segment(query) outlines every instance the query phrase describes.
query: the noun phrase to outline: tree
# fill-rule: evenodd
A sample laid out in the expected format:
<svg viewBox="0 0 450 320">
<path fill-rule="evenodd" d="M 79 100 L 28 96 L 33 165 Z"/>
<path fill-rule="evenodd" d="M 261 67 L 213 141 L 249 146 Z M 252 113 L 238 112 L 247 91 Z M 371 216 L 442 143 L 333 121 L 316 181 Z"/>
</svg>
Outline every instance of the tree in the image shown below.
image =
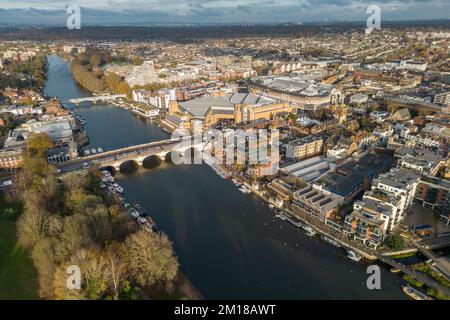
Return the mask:
<svg viewBox="0 0 450 320">
<path fill-rule="evenodd" d="M 54 259 L 52 240 L 48 238 L 41 238 L 35 245 L 32 251 L 32 255 L 33 263 L 38 273 L 39 277 L 39 294 L 41 298 L 52 299 L 54 295 L 53 284 L 53 277 L 56 266 Z"/>
<path fill-rule="evenodd" d="M 67 262 L 63 263 L 56 269 L 53 283 L 55 299 L 62 300 L 81 300 L 85 299 L 92 300 L 102 299 L 107 294 L 108 268 L 107 261 L 100 252 L 93 250 L 89 250 L 81 249 L 74 254 Z M 67 286 L 68 275 L 67 271 L 69 266 L 76 266 L 80 268 L 80 289 L 78 290 L 69 289 Z"/>
<path fill-rule="evenodd" d="M 102 60 L 101 55 L 97 53 L 94 54 L 94 53 L 89 56 L 89 64 L 94 67 L 98 67 L 101 64 Z"/>
<path fill-rule="evenodd" d="M 107 263 L 108 269 L 108 279 L 112 291 L 112 295 L 114 300 L 118 300 L 120 292 L 121 292 L 124 285 L 124 281 L 126 280 L 127 265 L 126 262 L 123 258 L 124 256 L 123 245 L 117 243 L 113 243 L 106 248 L 105 257 Z"/>
<path fill-rule="evenodd" d="M 293 113 L 290 113 L 288 116 L 289 121 L 294 124 L 295 124 L 297 119 L 297 115 Z"/>
<path fill-rule="evenodd" d="M 94 243 L 91 237 L 90 230 L 88 226 L 88 222 L 86 217 L 78 214 L 66 217 L 65 217 L 63 221 L 63 231 L 59 235 L 55 244 L 55 260 L 59 262 L 66 260 L 69 257 L 80 250 L 86 248 L 94 247 Z"/>
<path fill-rule="evenodd" d="M 29 154 L 36 155 L 41 157 L 45 156 L 45 151 L 53 147 L 53 143 L 47 134 L 48 133 L 35 133 L 30 136 L 27 140 L 26 145 L 26 150 Z"/>
<path fill-rule="evenodd" d="M 126 82 L 122 81 L 121 81 L 118 86 L 116 92 L 119 94 L 125 94 L 129 97 L 131 97 L 131 93 L 132 91 L 130 87 Z"/>
<path fill-rule="evenodd" d="M 26 195 L 38 195 L 44 201 L 45 205 L 50 205 L 57 190 L 57 186 L 56 175 L 53 167 L 48 164 L 46 154 L 46 150 L 52 147 L 54 145 L 46 133 L 38 133 L 30 136 L 27 141 L 27 146 L 22 153 L 23 162 L 21 171 L 18 175 L 17 191 L 16 193 L 23 198 Z"/>
<path fill-rule="evenodd" d="M 166 235 L 162 234 L 149 233 L 144 230 L 140 230 L 127 238 L 125 242 L 125 252 L 127 253 L 128 267 L 130 274 L 138 284 L 144 287 L 158 284 L 171 285 L 178 272 L 179 263 L 174 255 L 171 242 L 168 239 Z"/>
<path fill-rule="evenodd" d="M 111 223 L 109 213 L 106 207 L 102 205 L 98 205 L 97 207 L 88 209 L 86 212 L 87 221 L 86 219 L 87 226 L 89 229 L 90 236 L 95 244 L 102 248 L 106 246 L 107 242 L 111 240 L 113 232 Z"/>
<path fill-rule="evenodd" d="M 105 75 L 105 81 L 110 91 L 116 92 L 118 87 L 122 80 L 118 75 L 112 72 L 110 72 Z"/>
<path fill-rule="evenodd" d="M 19 243 L 25 247 L 30 249 L 41 239 L 46 236 L 46 233 L 48 229 L 48 212 L 41 208 L 35 204 L 27 203 L 25 209 L 24 213 L 18 218 L 17 225 L 17 230 Z"/>
<path fill-rule="evenodd" d="M 386 245 L 391 249 L 397 251 L 402 250 L 404 247 L 405 246 L 403 238 L 400 235 L 392 234 L 388 236 L 385 242 Z"/>
</svg>

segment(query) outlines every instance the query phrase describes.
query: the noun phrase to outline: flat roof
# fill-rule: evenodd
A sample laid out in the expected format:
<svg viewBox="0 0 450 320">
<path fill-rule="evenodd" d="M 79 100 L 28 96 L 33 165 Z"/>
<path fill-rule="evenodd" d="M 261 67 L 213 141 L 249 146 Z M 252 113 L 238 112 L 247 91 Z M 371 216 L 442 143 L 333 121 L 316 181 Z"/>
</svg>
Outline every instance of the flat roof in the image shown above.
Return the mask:
<svg viewBox="0 0 450 320">
<path fill-rule="evenodd" d="M 367 154 L 357 161 L 353 160 L 340 167 L 334 172 L 328 173 L 316 183 L 324 189 L 335 194 L 345 197 L 349 194 L 359 185 L 363 182 L 364 178 L 372 178 L 384 168 L 394 161 L 392 156 L 381 154 Z"/>
</svg>

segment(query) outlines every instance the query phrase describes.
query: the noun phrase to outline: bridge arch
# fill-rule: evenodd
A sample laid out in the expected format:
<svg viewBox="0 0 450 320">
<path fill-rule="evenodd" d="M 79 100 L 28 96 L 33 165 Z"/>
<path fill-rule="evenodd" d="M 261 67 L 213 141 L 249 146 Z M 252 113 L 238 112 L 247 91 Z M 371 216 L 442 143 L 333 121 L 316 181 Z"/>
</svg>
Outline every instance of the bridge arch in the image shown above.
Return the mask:
<svg viewBox="0 0 450 320">
<path fill-rule="evenodd" d="M 105 167 L 101 167 L 100 170 L 101 171 L 105 170 L 109 172 L 110 172 L 110 174 L 114 176 L 117 172 L 116 168 L 113 167 L 115 166 L 103 166 Z"/>
<path fill-rule="evenodd" d="M 119 166 L 119 171 L 122 173 L 131 173 L 136 171 L 139 169 L 139 165 L 137 161 L 133 160 L 129 160 L 122 162 Z"/>
<path fill-rule="evenodd" d="M 152 169 L 157 167 L 161 165 L 162 161 L 162 159 L 157 155 L 152 155 L 143 159 L 142 162 L 143 167 L 147 169 Z"/>
</svg>

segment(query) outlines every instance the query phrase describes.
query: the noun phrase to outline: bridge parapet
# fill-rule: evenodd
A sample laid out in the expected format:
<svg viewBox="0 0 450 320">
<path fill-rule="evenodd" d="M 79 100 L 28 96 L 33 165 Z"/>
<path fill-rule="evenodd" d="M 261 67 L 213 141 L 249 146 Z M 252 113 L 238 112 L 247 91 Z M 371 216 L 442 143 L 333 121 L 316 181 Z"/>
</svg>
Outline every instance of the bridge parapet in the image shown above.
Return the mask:
<svg viewBox="0 0 450 320">
<path fill-rule="evenodd" d="M 185 152 L 189 148 L 193 147 L 197 149 L 203 150 L 203 143 L 199 143 L 191 145 L 185 145 L 178 139 L 169 139 L 167 140 L 157 141 L 139 145 L 122 148 L 84 157 L 79 158 L 62 163 L 57 165 L 61 172 L 65 172 L 94 167 L 104 167 L 109 166 L 118 167 L 125 162 L 130 161 L 136 161 L 140 166 L 146 158 L 156 155 L 162 159 L 164 159 L 167 154 L 173 151 Z"/>
<path fill-rule="evenodd" d="M 126 95 L 124 94 L 118 94 L 114 95 L 103 95 L 87 97 L 76 98 L 70 99 L 63 101 L 63 103 L 68 103 L 66 102 L 78 104 L 84 101 L 87 101 L 96 102 L 101 100 L 104 101 L 114 100 L 118 98 L 126 98 Z"/>
</svg>

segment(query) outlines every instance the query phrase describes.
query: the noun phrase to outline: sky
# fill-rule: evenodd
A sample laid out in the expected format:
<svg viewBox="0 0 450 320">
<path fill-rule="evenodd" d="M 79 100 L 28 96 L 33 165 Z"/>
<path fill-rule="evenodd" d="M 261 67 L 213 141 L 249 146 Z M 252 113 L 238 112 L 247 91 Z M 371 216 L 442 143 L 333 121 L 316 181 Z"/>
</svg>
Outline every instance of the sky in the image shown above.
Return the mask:
<svg viewBox="0 0 450 320">
<path fill-rule="evenodd" d="M 78 5 L 81 9 L 81 22 L 90 25 L 127 24 L 213 23 L 256 23 L 311 22 L 356 21 L 365 21 L 370 14 L 366 12 L 367 7 L 372 4 L 379 5 L 381 12 L 381 19 L 392 20 L 450 19 L 450 0 L 379 0 L 375 1 L 367 0 L 73 0 L 69 1 L 53 0 L 0 0 L 0 24 L 36 24 L 65 25 L 67 16 L 66 7 L 70 5 Z"/>
</svg>

